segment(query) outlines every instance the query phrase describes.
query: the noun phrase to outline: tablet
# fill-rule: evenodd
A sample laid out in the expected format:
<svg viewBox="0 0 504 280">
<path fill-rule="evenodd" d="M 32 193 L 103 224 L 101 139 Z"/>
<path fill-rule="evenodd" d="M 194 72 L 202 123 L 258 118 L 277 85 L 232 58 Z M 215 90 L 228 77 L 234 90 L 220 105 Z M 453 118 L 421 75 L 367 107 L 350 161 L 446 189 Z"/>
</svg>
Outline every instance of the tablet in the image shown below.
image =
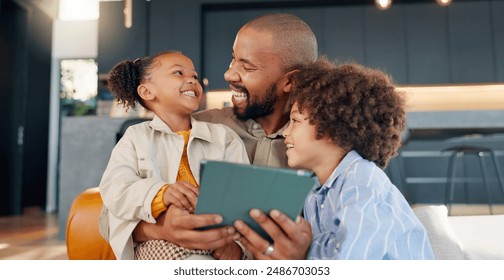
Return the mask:
<svg viewBox="0 0 504 280">
<path fill-rule="evenodd" d="M 200 189 L 195 214 L 219 214 L 223 216 L 223 223 L 206 228 L 216 227 L 226 225 L 233 225 L 234 220 L 241 219 L 265 239 L 272 241 L 267 234 L 249 215 L 249 211 L 253 208 L 260 209 L 267 214 L 273 209 L 278 209 L 294 220 L 301 214 L 304 202 L 315 181 L 314 173 L 306 170 L 264 167 L 260 166 L 217 161 L 202 161 L 200 169 Z"/>
</svg>

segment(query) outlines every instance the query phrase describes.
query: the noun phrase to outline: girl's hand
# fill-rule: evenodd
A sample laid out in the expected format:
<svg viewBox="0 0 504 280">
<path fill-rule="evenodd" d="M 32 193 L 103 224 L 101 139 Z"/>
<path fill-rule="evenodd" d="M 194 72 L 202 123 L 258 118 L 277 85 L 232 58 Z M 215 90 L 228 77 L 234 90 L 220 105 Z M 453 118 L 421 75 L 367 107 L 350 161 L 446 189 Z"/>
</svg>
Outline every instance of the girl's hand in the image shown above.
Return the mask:
<svg viewBox="0 0 504 280">
<path fill-rule="evenodd" d="M 198 194 L 199 194 L 199 190 L 193 185 L 187 182 L 183 181 L 178 181 L 173 184 L 170 184 L 164 193 L 163 200 L 164 204 L 168 207 L 172 204 L 180 208 L 185 209 L 191 213 L 193 213 L 196 206 Z"/>
</svg>

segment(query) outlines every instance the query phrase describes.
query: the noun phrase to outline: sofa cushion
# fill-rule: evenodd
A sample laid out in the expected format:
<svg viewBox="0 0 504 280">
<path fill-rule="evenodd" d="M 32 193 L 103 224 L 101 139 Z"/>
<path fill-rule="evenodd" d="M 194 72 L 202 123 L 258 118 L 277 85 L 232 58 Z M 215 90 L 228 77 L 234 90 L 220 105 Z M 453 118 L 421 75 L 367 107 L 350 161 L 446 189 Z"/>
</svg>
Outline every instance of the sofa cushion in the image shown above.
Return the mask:
<svg viewBox="0 0 504 280">
<path fill-rule="evenodd" d="M 428 234 L 435 258 L 439 260 L 456 260 L 465 259 L 461 244 L 454 232 L 448 219 L 447 210 L 446 206 L 442 205 L 428 205 L 424 206 L 419 206 L 413 207 L 413 211 L 424 226 Z"/>
<path fill-rule="evenodd" d="M 466 260 L 467 259 L 489 260 L 504 259 L 504 215 L 485 215 L 463 216 L 450 216 L 449 221 L 453 230 L 463 246 Z"/>
</svg>

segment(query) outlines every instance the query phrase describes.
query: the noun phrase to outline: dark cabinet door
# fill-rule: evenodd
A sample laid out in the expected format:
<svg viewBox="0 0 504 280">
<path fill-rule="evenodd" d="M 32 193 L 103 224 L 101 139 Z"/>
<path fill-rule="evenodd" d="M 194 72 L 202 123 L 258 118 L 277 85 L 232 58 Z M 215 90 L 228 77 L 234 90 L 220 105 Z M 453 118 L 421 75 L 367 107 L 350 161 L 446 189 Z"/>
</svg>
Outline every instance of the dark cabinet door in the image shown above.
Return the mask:
<svg viewBox="0 0 504 280">
<path fill-rule="evenodd" d="M 128 59 L 132 60 L 137 58 L 146 56 L 148 53 L 148 39 L 147 21 L 149 17 L 146 15 L 148 2 L 144 0 L 133 0 L 132 11 L 132 25 L 129 29 L 125 27 L 125 20 L 124 9 L 125 1 L 110 1 L 100 2 L 100 15 L 98 25 L 98 54 L 97 58 L 98 64 L 98 72 L 104 74 L 110 71 L 114 65 L 123 60 Z"/>
<path fill-rule="evenodd" d="M 0 215 L 20 215 L 25 207 L 37 206 L 45 210 L 47 186 L 47 160 L 50 84 L 52 19 L 39 9 L 28 7 L 21 7 L 13 1 L 1 1 L 0 30 L 0 165 L 0 177 L 2 181 L 0 185 Z"/>
<path fill-rule="evenodd" d="M 21 214 L 22 157 L 23 151 L 24 121 L 24 117 L 26 109 L 26 90 L 21 80 L 26 76 L 26 32 L 14 32 L 22 30 L 27 31 L 27 12 L 10 1 L 3 1 L 1 5 L 0 28 L 0 98 L 2 101 L 0 103 L 0 165 L 0 177 L 3 181 L 0 185 L 0 215 Z"/>
</svg>

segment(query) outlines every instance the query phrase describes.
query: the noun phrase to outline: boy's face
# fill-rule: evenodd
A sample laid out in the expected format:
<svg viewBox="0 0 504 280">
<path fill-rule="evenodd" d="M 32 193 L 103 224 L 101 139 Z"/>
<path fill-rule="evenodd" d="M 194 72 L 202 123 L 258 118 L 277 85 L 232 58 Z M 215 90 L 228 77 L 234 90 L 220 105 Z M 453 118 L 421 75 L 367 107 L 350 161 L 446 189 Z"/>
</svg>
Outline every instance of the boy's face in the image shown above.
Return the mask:
<svg viewBox="0 0 504 280">
<path fill-rule="evenodd" d="M 282 89 L 277 88 L 277 83 L 284 74 L 282 60 L 279 54 L 275 52 L 272 35 L 266 32 L 262 32 L 244 27 L 237 34 L 233 47 L 233 58 L 228 69 L 223 76 L 229 84 L 233 95 L 232 100 L 236 116 L 242 120 L 259 118 L 271 114 L 275 109 L 277 101 Z"/>
<path fill-rule="evenodd" d="M 198 109 L 202 98 L 202 87 L 198 80 L 198 75 L 191 60 L 184 55 L 176 53 L 172 53 L 162 55 L 157 58 L 158 62 L 152 70 L 146 84 L 151 92 L 155 97 L 153 101 L 155 106 L 159 107 L 161 111 L 177 113 L 183 115 L 188 114 Z"/>
<path fill-rule="evenodd" d="M 299 169 L 306 169 L 313 170 L 315 173 L 322 168 L 332 168 L 332 166 L 328 166 L 327 159 L 331 157 L 337 149 L 336 145 L 326 138 L 316 139 L 316 126 L 309 123 L 309 115 L 306 109 L 300 112 L 296 101 L 291 108 L 289 127 L 283 132 L 285 138 L 284 143 L 286 144 L 287 148 L 286 154 L 288 158 L 288 163 L 289 167 Z"/>
</svg>

